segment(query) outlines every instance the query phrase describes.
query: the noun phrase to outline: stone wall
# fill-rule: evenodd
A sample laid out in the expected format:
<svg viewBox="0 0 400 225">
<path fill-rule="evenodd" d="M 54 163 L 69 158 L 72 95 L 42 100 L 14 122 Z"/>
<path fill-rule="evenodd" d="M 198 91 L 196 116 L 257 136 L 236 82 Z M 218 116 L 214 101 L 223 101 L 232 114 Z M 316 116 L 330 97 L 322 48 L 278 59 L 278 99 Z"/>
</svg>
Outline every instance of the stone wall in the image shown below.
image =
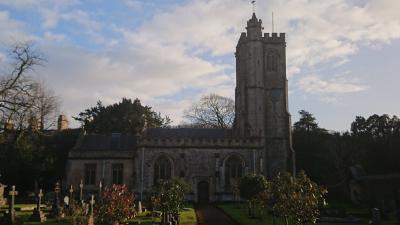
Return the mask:
<svg viewBox="0 0 400 225">
<path fill-rule="evenodd" d="M 184 178 L 192 187 L 192 193 L 189 199 L 196 201 L 198 194 L 197 186 L 200 182 L 205 181 L 209 183 L 210 201 L 227 200 L 227 197 L 221 197 L 225 194 L 230 196 L 231 192 L 225 189 L 224 163 L 230 156 L 235 155 L 239 157 L 243 162 L 243 169 L 244 174 L 258 174 L 262 171 L 260 167 L 260 163 L 264 149 L 256 148 L 201 148 L 197 147 L 189 148 L 180 148 L 176 147 L 169 148 L 143 147 L 139 150 L 136 163 L 138 174 L 138 185 L 135 189 L 140 192 L 148 190 L 154 185 L 154 165 L 159 156 L 166 156 L 172 163 L 172 176 Z"/>
<path fill-rule="evenodd" d="M 85 179 L 85 164 L 96 164 L 96 178 L 95 185 L 85 185 L 85 190 L 97 190 L 99 182 L 102 181 L 104 187 L 111 186 L 112 184 L 112 165 L 117 163 L 119 164 L 123 164 L 123 183 L 129 186 L 129 188 L 133 189 L 137 182 L 136 178 L 135 163 L 134 165 L 135 151 L 126 151 L 122 152 L 118 151 L 71 151 L 69 155 L 69 159 L 67 163 L 66 172 L 66 177 L 64 183 L 66 187 L 73 185 L 77 188 L 81 181 Z"/>
</svg>

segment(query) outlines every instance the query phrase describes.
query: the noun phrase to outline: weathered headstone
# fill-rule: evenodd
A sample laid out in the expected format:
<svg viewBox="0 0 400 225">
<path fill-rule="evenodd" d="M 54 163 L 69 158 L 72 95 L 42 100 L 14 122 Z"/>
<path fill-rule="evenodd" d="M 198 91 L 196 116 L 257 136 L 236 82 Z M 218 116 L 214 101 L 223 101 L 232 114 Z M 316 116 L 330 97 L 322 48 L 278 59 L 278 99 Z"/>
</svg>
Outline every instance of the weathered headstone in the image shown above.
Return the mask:
<svg viewBox="0 0 400 225">
<path fill-rule="evenodd" d="M 73 191 L 74 193 L 73 185 L 71 185 L 69 190 L 70 196 L 69 196 L 72 201 L 73 198 Z"/>
<path fill-rule="evenodd" d="M 0 207 L 4 206 L 5 205 L 7 201 L 6 202 L 6 198 L 4 198 L 4 191 L 7 186 L 2 184 L 1 182 L 0 184 Z"/>
<path fill-rule="evenodd" d="M 70 198 L 67 196 L 65 196 L 63 200 L 65 207 L 69 207 L 70 203 Z"/>
<path fill-rule="evenodd" d="M 95 205 L 94 195 L 91 196 L 90 205 L 90 213 L 88 221 L 88 225 L 94 225 L 94 203 Z"/>
<path fill-rule="evenodd" d="M 80 201 L 83 205 L 83 190 L 84 184 L 83 186 L 83 181 L 82 178 L 79 186 L 80 190 Z"/>
<path fill-rule="evenodd" d="M 36 203 L 37 205 L 32 214 L 29 220 L 32 221 L 37 222 L 41 222 L 41 223 L 46 221 L 46 217 L 44 213 L 40 210 L 41 202 L 41 198 L 42 200 L 43 194 L 42 189 L 40 189 L 37 195 L 36 199 Z"/>
<path fill-rule="evenodd" d="M 101 196 L 102 192 L 103 185 L 101 180 L 99 183 L 99 196 Z"/>
<path fill-rule="evenodd" d="M 373 208 L 372 211 L 372 224 L 375 225 L 381 225 L 381 214 L 379 209 L 377 208 Z"/>
<path fill-rule="evenodd" d="M 63 217 L 62 209 L 60 205 L 60 195 L 59 197 L 60 189 L 60 184 L 57 182 L 55 185 L 54 196 L 54 200 L 51 213 L 54 218 L 59 219 Z"/>
<path fill-rule="evenodd" d="M 16 213 L 14 208 L 15 200 L 15 196 L 19 195 L 18 194 L 18 190 L 17 192 L 14 185 L 13 184 L 11 191 L 9 191 L 10 200 L 8 214 L 8 221 L 13 224 L 16 222 Z"/>
<path fill-rule="evenodd" d="M 103 185 L 102 181 L 99 182 L 98 197 L 98 201 L 101 205 L 102 201 L 103 197 L 102 199 L 103 196 L 102 195 L 103 189 Z"/>
<path fill-rule="evenodd" d="M 140 200 L 138 203 L 138 213 L 141 214 L 142 212 L 142 205 Z"/>
</svg>

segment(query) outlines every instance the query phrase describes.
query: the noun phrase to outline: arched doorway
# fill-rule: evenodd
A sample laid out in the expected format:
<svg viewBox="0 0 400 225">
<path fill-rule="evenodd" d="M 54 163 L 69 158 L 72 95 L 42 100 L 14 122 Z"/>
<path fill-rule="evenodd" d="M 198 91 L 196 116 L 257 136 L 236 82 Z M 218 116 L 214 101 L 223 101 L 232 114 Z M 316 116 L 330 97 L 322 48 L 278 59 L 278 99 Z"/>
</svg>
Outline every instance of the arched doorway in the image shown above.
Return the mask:
<svg viewBox="0 0 400 225">
<path fill-rule="evenodd" d="M 199 182 L 197 187 L 198 197 L 197 202 L 200 204 L 204 204 L 209 202 L 209 183 L 206 181 L 203 181 Z"/>
</svg>

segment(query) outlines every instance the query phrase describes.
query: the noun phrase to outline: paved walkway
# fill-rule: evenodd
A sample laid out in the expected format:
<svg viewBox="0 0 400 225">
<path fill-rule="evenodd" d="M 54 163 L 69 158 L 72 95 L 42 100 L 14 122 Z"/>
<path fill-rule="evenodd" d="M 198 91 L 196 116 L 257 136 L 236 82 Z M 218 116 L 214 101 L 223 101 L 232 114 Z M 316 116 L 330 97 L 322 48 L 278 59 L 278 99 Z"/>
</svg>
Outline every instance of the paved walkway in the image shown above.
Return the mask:
<svg viewBox="0 0 400 225">
<path fill-rule="evenodd" d="M 236 225 L 238 224 L 223 213 L 223 212 L 212 205 L 198 205 L 196 208 L 196 213 L 198 220 L 198 225 Z"/>
</svg>

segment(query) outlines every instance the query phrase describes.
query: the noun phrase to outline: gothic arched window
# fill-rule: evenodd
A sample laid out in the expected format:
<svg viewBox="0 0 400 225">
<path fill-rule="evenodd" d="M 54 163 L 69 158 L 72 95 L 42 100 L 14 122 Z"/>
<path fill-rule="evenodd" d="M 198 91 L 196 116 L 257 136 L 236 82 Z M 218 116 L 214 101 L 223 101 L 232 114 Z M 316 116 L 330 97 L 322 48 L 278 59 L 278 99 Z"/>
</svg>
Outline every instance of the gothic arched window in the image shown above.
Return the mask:
<svg viewBox="0 0 400 225">
<path fill-rule="evenodd" d="M 242 161 L 238 156 L 234 155 L 228 158 L 225 163 L 225 185 L 227 186 L 231 186 L 232 183 L 238 181 L 243 175 L 243 165 Z"/>
<path fill-rule="evenodd" d="M 165 156 L 161 156 L 155 161 L 154 168 L 154 183 L 161 179 L 164 180 L 170 179 L 171 178 L 172 170 L 172 166 L 170 160 Z"/>
<path fill-rule="evenodd" d="M 275 52 L 275 51 L 271 51 L 273 52 L 268 53 L 267 58 L 267 70 L 270 71 L 278 71 L 279 57 L 278 53 Z"/>
</svg>

